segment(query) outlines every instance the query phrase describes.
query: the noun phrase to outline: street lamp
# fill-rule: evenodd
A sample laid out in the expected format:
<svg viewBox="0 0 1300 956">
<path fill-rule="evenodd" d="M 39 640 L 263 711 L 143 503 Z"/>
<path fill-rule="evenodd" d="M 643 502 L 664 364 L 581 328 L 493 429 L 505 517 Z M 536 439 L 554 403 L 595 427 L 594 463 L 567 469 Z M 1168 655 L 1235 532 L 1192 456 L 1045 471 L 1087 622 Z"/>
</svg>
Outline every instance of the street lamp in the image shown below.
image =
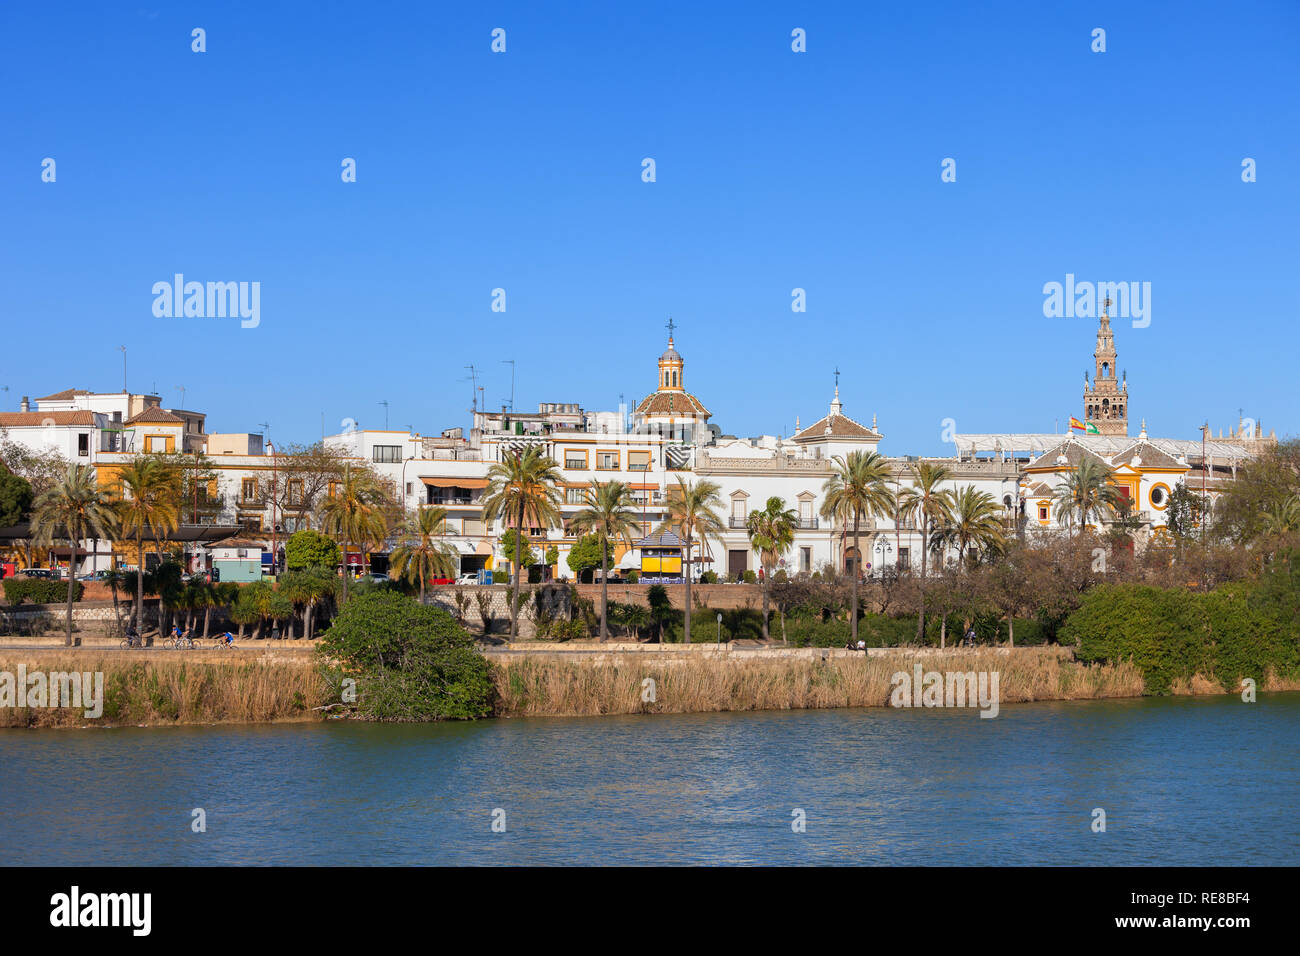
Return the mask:
<svg viewBox="0 0 1300 956">
<path fill-rule="evenodd" d="M 723 617 L 722 612 L 717 612 L 718 634 L 717 643 L 720 647 L 720 640 L 721 628 Z"/>
</svg>

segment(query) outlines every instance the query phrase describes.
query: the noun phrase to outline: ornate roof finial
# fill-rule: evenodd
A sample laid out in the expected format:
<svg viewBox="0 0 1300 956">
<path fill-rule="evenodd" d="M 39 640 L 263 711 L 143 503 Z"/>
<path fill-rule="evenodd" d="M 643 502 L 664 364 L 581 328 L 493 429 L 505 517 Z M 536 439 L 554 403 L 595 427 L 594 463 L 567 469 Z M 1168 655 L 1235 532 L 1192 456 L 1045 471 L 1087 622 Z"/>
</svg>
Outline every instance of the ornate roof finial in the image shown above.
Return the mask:
<svg viewBox="0 0 1300 956">
<path fill-rule="evenodd" d="M 668 330 L 669 334 L 669 345 L 671 346 L 673 342 L 673 331 L 675 327 L 675 324 L 671 316 L 670 317 L 666 326 Z"/>
</svg>

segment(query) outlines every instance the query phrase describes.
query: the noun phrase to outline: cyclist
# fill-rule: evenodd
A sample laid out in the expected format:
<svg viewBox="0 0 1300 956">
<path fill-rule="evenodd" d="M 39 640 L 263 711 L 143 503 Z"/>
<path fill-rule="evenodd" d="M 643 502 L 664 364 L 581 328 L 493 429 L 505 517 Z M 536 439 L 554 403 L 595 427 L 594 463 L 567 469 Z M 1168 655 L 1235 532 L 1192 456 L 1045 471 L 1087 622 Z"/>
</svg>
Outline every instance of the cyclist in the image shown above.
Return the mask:
<svg viewBox="0 0 1300 956">
<path fill-rule="evenodd" d="M 226 647 L 233 647 L 233 636 L 230 631 L 226 631 L 219 639 Z"/>
</svg>

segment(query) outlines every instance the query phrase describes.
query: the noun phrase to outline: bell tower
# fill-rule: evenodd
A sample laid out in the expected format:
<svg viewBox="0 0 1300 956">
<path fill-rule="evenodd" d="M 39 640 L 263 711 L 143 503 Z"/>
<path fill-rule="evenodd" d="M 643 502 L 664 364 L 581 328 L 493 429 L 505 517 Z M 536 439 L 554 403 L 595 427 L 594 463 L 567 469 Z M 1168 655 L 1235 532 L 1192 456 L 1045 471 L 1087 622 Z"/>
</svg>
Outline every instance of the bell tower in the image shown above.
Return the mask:
<svg viewBox="0 0 1300 956">
<path fill-rule="evenodd" d="M 1094 356 L 1095 362 L 1095 377 L 1090 385 L 1085 374 L 1084 410 L 1088 434 L 1127 436 L 1128 391 L 1125 372 L 1122 380 L 1117 377 L 1116 362 L 1117 357 L 1108 312 L 1111 300 L 1108 295 L 1104 301 Z"/>
<path fill-rule="evenodd" d="M 669 333 L 667 350 L 661 355 L 658 361 L 658 391 L 669 391 L 684 392 L 683 369 L 684 363 L 681 355 L 675 350 L 672 335 L 675 324 L 670 317 L 667 325 Z"/>
</svg>

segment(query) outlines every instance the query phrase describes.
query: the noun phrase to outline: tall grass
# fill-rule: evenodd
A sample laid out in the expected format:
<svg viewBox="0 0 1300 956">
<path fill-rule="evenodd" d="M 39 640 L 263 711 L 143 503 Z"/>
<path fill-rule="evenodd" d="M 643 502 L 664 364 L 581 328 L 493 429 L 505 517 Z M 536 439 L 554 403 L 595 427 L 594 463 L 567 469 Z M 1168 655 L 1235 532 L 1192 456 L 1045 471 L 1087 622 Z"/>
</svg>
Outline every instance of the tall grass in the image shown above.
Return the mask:
<svg viewBox="0 0 1300 956">
<path fill-rule="evenodd" d="M 327 689 L 318 668 L 305 663 L 261 662 L 203 663 L 159 655 L 145 660 L 123 661 L 120 656 L 95 656 L 74 653 L 0 657 L 0 670 L 16 675 L 19 662 L 25 663 L 29 674 L 35 671 L 104 672 L 102 717 L 86 719 L 83 708 L 0 708 L 0 727 L 32 727 L 239 722 L 262 722 L 313 718 L 312 707 L 325 703 Z"/>
<path fill-rule="evenodd" d="M 836 657 L 825 660 L 740 659 L 724 656 L 683 660 L 606 663 L 524 658 L 494 667 L 499 714 L 519 716 L 559 716 L 887 706 L 896 672 L 909 672 L 919 660 L 925 671 L 999 671 L 999 690 L 1002 703 L 1042 700 L 1066 700 L 1140 696 L 1144 689 L 1141 673 L 1130 664 L 1084 665 L 1054 653 L 980 651 L 919 658 L 903 654 L 880 657 Z M 654 702 L 642 701 L 645 678 L 654 679 Z"/>
</svg>

